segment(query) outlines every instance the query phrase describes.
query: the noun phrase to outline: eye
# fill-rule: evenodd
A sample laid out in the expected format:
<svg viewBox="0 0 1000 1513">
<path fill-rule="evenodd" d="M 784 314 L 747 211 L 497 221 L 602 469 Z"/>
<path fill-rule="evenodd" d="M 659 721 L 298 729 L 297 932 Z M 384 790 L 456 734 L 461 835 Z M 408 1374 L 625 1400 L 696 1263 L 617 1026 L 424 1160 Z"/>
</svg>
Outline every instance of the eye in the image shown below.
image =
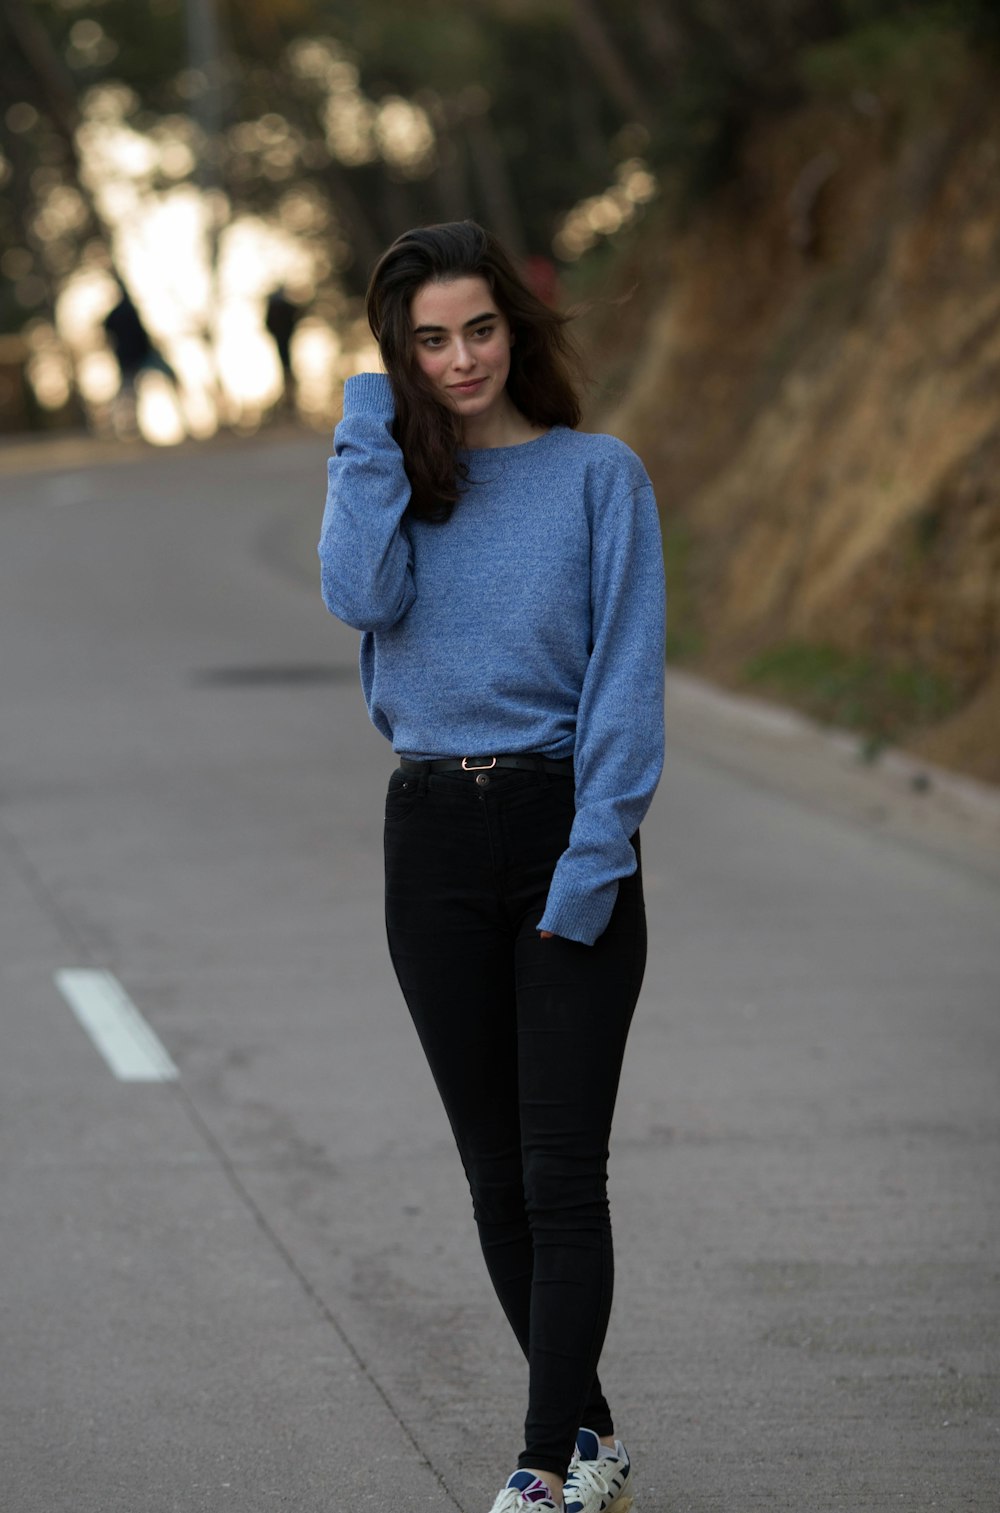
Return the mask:
<svg viewBox="0 0 1000 1513">
<path fill-rule="evenodd" d="M 431 350 L 436 350 L 443 342 L 443 338 L 439 336 L 434 335 L 424 337 L 420 339 L 420 345 Z"/>
<path fill-rule="evenodd" d="M 495 328 L 492 324 L 477 328 L 474 334 L 478 337 L 483 338 L 488 338 L 493 332 Z"/>
</svg>

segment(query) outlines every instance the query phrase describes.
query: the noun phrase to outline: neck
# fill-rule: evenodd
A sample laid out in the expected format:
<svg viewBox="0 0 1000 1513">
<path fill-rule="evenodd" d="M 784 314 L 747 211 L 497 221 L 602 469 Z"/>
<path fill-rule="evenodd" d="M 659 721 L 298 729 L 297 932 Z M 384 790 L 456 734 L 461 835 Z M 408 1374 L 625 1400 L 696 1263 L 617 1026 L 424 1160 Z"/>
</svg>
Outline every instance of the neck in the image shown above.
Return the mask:
<svg viewBox="0 0 1000 1513">
<path fill-rule="evenodd" d="M 479 417 L 472 417 L 464 422 L 462 440 L 463 447 L 473 449 L 486 449 L 520 444 L 537 438 L 545 433 L 545 428 L 534 426 L 507 397 L 505 406 Z"/>
</svg>

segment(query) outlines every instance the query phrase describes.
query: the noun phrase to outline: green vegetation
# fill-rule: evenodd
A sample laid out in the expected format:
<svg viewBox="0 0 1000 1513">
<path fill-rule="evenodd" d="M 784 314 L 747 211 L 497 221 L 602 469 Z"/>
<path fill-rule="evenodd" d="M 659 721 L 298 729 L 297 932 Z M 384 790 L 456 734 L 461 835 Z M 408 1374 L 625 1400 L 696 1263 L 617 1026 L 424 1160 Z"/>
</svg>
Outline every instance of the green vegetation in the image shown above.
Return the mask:
<svg viewBox="0 0 1000 1513">
<path fill-rule="evenodd" d="M 891 661 L 873 655 L 848 653 L 830 645 L 789 641 L 758 654 L 745 665 L 744 674 L 750 683 L 771 691 L 819 721 L 858 732 L 863 737 L 866 751 L 872 756 L 883 747 L 943 718 L 960 705 L 960 695 L 950 682 L 920 664 Z"/>
<path fill-rule="evenodd" d="M 696 542 L 693 534 L 683 522 L 674 521 L 663 526 L 664 563 L 667 593 L 667 660 L 672 663 L 688 661 L 696 657 L 702 648 L 704 637 L 697 620 L 696 603 L 692 585 L 693 557 Z"/>
<path fill-rule="evenodd" d="M 901 105 L 912 113 L 931 109 L 968 63 L 968 37 L 955 24 L 951 6 L 931 7 L 916 16 L 900 16 L 871 20 L 840 37 L 809 48 L 800 59 L 799 73 L 808 94 L 852 99 L 875 110 L 891 103 Z"/>
<path fill-rule="evenodd" d="M 782 111 L 806 90 L 874 91 L 884 73 L 907 68 L 920 78 L 940 76 L 962 38 L 1000 40 L 1000 7 L 990 0 L 700 0 L 431 0 L 151 0 L 5 0 L 0 10 L 0 78 L 8 108 L 0 120 L 0 241 L 16 255 L 0 265 L 0 330 L 14 330 L 51 305 L 85 248 L 112 233 L 106 209 L 83 168 L 79 129 L 94 117 L 101 90 L 118 91 L 122 128 L 170 149 L 141 187 L 160 193 L 185 180 L 222 190 L 231 209 L 288 218 L 289 196 L 305 191 L 316 223 L 326 217 L 330 285 L 357 294 L 374 254 L 406 225 L 470 214 L 492 225 L 517 251 L 590 258 L 626 233 L 631 210 L 613 191 L 623 165 L 642 159 L 678 211 L 725 179 L 745 126 L 766 111 Z M 565 223 L 573 208 L 611 194 L 594 212 L 593 235 L 566 239 Z M 415 124 L 427 139 L 423 151 L 399 139 Z M 76 197 L 72 224 L 53 232 L 52 222 L 68 219 L 66 189 Z M 293 212 L 304 222 L 307 207 L 300 196 Z"/>
<path fill-rule="evenodd" d="M 295 243 L 309 307 L 329 328 L 348 329 L 375 256 L 406 226 L 470 216 L 492 227 L 517 254 L 531 257 L 541 287 L 551 287 L 554 271 L 569 298 L 602 282 L 651 204 L 673 224 L 730 176 L 747 128 L 796 105 L 806 93 L 830 94 L 857 109 L 935 99 L 956 61 L 1000 41 L 998 0 L 634 0 L 214 0 L 3 0 L 0 13 L 0 331 L 57 344 L 66 335 L 59 302 L 79 270 L 122 261 L 129 230 L 182 190 L 211 199 L 199 256 L 213 276 L 227 228 L 246 216 Z M 177 283 L 198 284 L 206 270 L 177 267 Z M 80 378 L 71 352 L 59 357 L 71 388 Z"/>
</svg>

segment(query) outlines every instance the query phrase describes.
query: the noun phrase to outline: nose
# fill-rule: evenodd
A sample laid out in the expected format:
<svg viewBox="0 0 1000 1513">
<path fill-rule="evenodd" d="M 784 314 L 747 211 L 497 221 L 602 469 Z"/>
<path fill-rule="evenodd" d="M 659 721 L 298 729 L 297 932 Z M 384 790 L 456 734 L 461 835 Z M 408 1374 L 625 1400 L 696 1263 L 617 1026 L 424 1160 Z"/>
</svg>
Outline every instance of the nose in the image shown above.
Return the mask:
<svg viewBox="0 0 1000 1513">
<path fill-rule="evenodd" d="M 456 370 L 466 372 L 474 366 L 475 359 L 468 344 L 463 338 L 459 337 L 455 343 L 453 351 L 453 366 Z"/>
</svg>

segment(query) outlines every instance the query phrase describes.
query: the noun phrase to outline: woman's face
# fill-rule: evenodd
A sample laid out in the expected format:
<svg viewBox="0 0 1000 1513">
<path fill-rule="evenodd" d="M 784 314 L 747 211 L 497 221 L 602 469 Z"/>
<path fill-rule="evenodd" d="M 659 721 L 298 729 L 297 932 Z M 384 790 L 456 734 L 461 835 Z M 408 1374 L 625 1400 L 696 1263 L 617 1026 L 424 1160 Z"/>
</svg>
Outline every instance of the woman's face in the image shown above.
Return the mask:
<svg viewBox="0 0 1000 1513">
<path fill-rule="evenodd" d="M 513 339 L 509 323 L 500 310 L 487 281 L 482 276 L 462 276 L 446 282 L 428 282 L 419 289 L 411 301 L 410 316 L 416 364 L 432 385 L 465 421 L 480 420 L 507 405 L 506 384 L 510 368 L 510 351 Z"/>
</svg>

